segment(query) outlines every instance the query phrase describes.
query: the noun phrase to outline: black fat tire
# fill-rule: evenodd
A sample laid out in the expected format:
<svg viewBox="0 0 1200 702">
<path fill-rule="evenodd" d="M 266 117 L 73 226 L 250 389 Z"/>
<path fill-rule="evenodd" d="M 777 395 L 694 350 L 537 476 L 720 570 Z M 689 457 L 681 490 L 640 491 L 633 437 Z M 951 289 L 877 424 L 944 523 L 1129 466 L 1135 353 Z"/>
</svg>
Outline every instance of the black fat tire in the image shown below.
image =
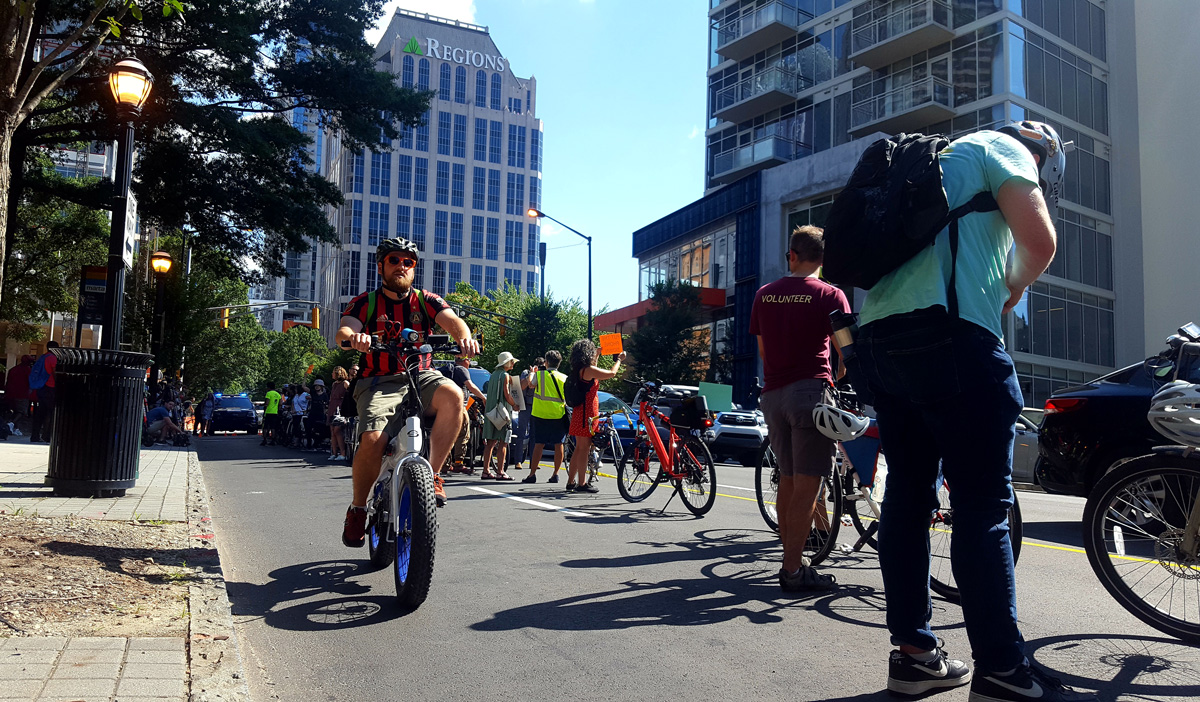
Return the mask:
<svg viewBox="0 0 1200 702">
<path fill-rule="evenodd" d="M 768 527 L 777 533 L 779 529 L 776 504 L 777 500 L 779 475 L 778 466 L 768 441 L 763 442 L 758 453 L 755 476 L 756 496 L 760 513 Z"/>
<path fill-rule="evenodd" d="M 412 540 L 407 579 L 402 582 L 398 568 L 393 568 L 397 597 L 401 606 L 408 609 L 416 609 L 426 600 L 431 587 L 436 546 L 437 522 L 437 512 L 432 471 L 421 462 L 412 461 L 399 469 L 404 471 L 403 478 L 410 486 L 412 521 Z M 402 523 L 398 514 L 396 524 Z M 397 538 L 397 549 L 401 541 Z"/>
<path fill-rule="evenodd" d="M 930 589 L 947 600 L 956 603 L 960 602 L 960 594 L 954 578 L 950 558 L 950 546 L 952 531 L 952 520 L 948 529 L 945 525 L 931 524 L 930 541 L 931 554 Z M 1014 568 L 1019 558 L 1023 535 L 1022 518 L 1017 494 L 1014 490 L 1014 500 L 1009 512 L 1010 538 Z M 939 501 L 945 503 L 948 492 L 944 487 L 939 490 Z"/>
<path fill-rule="evenodd" d="M 707 495 L 694 504 L 688 496 L 701 497 L 688 492 L 686 488 L 690 478 L 682 478 L 675 481 L 676 490 L 687 509 L 697 516 L 702 516 L 709 512 L 715 503 L 717 487 L 715 465 L 707 446 L 693 435 L 685 439 L 677 452 L 678 473 L 687 468 L 690 473 L 699 470 L 700 486 L 707 485 Z M 700 465 L 686 466 L 692 462 L 693 456 Z"/>
<path fill-rule="evenodd" d="M 617 465 L 618 490 L 623 499 L 632 503 L 641 502 L 648 498 L 654 491 L 661 480 L 661 465 L 652 446 L 648 440 L 637 440 Z M 630 492 L 629 486 L 636 482 L 641 483 L 649 480 L 649 486 L 642 492 L 635 494 Z M 647 469 L 644 473 L 639 470 L 644 465 Z"/>
<path fill-rule="evenodd" d="M 841 525 L 841 516 L 843 512 L 843 496 L 838 483 L 840 475 L 834 467 L 822 480 L 822 488 L 818 498 L 817 508 L 825 507 L 829 522 L 828 536 L 823 539 L 817 539 L 812 550 L 806 549 L 804 552 L 814 566 L 820 563 L 829 555 L 836 544 Z M 815 527 L 810 532 L 810 543 L 814 540 L 811 535 L 816 532 Z"/>
<path fill-rule="evenodd" d="M 1188 621 L 1158 609 L 1136 593 L 1122 578 L 1108 552 L 1105 523 L 1112 514 L 1111 505 L 1141 483 L 1142 505 L 1156 507 L 1157 514 L 1143 513 L 1142 518 L 1150 522 L 1148 531 L 1126 516 L 1126 525 L 1141 530 L 1147 543 L 1156 553 L 1144 559 L 1150 568 L 1167 570 L 1170 577 L 1178 579 L 1167 565 L 1153 556 L 1163 549 L 1162 533 L 1167 530 L 1182 532 L 1187 522 L 1192 505 L 1188 500 L 1200 499 L 1200 461 L 1177 455 L 1155 453 L 1133 459 L 1115 468 L 1098 481 L 1088 498 L 1083 517 L 1085 550 L 1091 565 L 1101 583 L 1114 599 L 1138 619 L 1161 632 L 1195 645 L 1200 644 L 1200 621 Z M 1180 600 L 1163 594 L 1161 577 L 1153 590 L 1161 601 Z M 1151 505 L 1145 500 L 1158 497 L 1161 488 L 1163 502 Z M 1175 506 L 1166 504 L 1167 494 L 1174 496 Z M 1187 564 L 1174 564 L 1177 569 L 1187 568 Z M 1165 478 L 1174 483 L 1174 487 L 1164 484 Z M 1187 605 L 1194 609 L 1195 605 L 1189 598 Z M 1137 584 L 1150 576 L 1144 573 Z"/>
<path fill-rule="evenodd" d="M 376 503 L 376 511 L 368 524 L 366 537 L 370 563 L 374 568 L 379 569 L 385 568 L 393 562 L 395 555 L 393 524 L 390 513 L 391 508 L 391 482 L 389 481 L 380 488 L 379 498 Z M 375 533 L 378 537 L 378 547 L 375 543 Z"/>
</svg>

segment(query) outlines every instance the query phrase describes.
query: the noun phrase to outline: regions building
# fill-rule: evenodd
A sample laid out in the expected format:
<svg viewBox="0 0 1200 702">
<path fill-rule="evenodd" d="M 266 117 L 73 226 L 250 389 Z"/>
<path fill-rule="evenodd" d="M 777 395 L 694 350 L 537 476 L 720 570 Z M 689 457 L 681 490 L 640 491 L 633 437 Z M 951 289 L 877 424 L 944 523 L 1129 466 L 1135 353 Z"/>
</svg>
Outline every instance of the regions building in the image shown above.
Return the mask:
<svg viewBox="0 0 1200 702">
<path fill-rule="evenodd" d="M 1200 59 L 1200 5 L 1182 0 L 1136 4 L 1078 0 L 714 0 L 710 5 L 710 59 L 708 65 L 705 197 L 633 233 L 633 254 L 640 261 L 642 290 L 663 277 L 690 281 L 724 294 L 708 296 L 714 350 L 732 353 L 735 399 L 746 399 L 761 368 L 747 324 L 755 290 L 785 273 L 786 236 L 797 224 L 821 224 L 862 150 L 875 139 L 902 131 L 960 135 L 1022 119 L 1045 121 L 1074 143 L 1057 221 L 1059 248 L 1054 263 L 1005 322 L 1005 342 L 1014 359 L 1027 404 L 1040 406 L 1051 392 L 1140 360 L 1196 311 L 1188 307 L 1197 290 L 1187 267 L 1200 257 L 1200 239 L 1190 235 L 1189 182 L 1196 156 L 1187 122 L 1200 108 L 1195 76 L 1179 69 Z M 610 329 L 636 323 L 636 306 L 601 317 Z M 857 310 L 864 292 L 848 291 Z"/>
</svg>

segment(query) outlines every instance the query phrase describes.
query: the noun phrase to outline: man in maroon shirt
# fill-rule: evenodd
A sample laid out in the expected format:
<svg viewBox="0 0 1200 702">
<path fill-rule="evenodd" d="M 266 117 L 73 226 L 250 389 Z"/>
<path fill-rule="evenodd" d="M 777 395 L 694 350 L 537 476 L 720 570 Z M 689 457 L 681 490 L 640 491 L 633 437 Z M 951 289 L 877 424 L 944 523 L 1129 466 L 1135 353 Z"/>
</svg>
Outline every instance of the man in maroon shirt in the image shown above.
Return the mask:
<svg viewBox="0 0 1200 702">
<path fill-rule="evenodd" d="M 34 359 L 32 355 L 25 355 L 20 358 L 20 363 L 7 372 L 5 387 L 5 396 L 9 409 L 14 412 L 14 422 L 18 422 L 23 418 L 30 417 L 30 399 L 29 376 L 33 367 Z"/>
<path fill-rule="evenodd" d="M 362 373 L 352 392 L 358 408 L 359 443 L 354 456 L 352 471 L 353 500 L 346 516 L 342 539 L 346 546 L 360 547 L 365 543 L 366 505 L 370 490 L 379 476 L 383 453 L 389 441 L 403 426 L 404 418 L 395 415 L 409 389 L 404 368 L 389 354 L 370 352 L 371 336 L 378 335 L 388 339 L 390 321 L 392 334 L 399 334 L 401 328 L 411 328 L 427 335 L 433 331 L 433 324 L 439 326 L 455 340 L 466 358 L 478 355 L 479 347 L 468 326 L 439 295 L 412 288 L 420 249 L 414 243 L 401 237 L 381 241 L 377 248 L 376 261 L 381 288 L 355 297 L 341 317 L 336 343 L 348 342 L 351 347 L 365 354 Z M 435 417 L 430 437 L 430 462 L 434 469 L 435 496 L 439 507 L 446 505 L 446 495 L 438 469 L 445 464 L 463 422 L 464 408 L 462 390 L 435 369 L 417 370 L 417 384 L 426 413 Z"/>
<path fill-rule="evenodd" d="M 816 429 L 812 416 L 814 406 L 826 399 L 831 380 L 829 341 L 832 331 L 829 314 L 834 311 L 850 312 L 849 304 L 842 291 L 816 277 L 823 260 L 823 230 L 812 226 L 801 226 L 792 233 L 787 254 L 790 275 L 760 288 L 753 303 L 749 333 L 756 335 L 765 378 L 760 404 L 767 424 L 769 438 L 778 462 L 780 477 L 777 500 L 779 529 L 784 549 L 783 567 L 778 575 L 783 591 L 794 592 L 832 589 L 836 584 L 832 576 L 818 574 L 803 555 L 810 532 L 822 479 L 831 472 L 835 444 Z"/>
</svg>

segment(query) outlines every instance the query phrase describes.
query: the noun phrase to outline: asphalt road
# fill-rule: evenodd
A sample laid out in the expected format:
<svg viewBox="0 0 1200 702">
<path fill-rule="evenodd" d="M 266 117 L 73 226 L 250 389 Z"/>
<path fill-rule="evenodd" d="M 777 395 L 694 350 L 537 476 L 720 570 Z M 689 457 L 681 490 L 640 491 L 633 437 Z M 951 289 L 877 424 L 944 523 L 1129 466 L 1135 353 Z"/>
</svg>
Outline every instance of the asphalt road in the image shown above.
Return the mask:
<svg viewBox="0 0 1200 702">
<path fill-rule="evenodd" d="M 818 596 L 784 596 L 774 581 L 781 553 L 776 538 L 763 524 L 754 500 L 752 468 L 718 465 L 719 498 L 706 518 L 693 518 L 676 499 L 662 512 L 670 492 L 663 487 L 642 504 L 625 504 L 611 479 L 603 480 L 601 495 L 567 496 L 561 485 L 500 483 L 465 477 L 448 481 L 449 506 L 440 511 L 434 590 L 421 609 L 404 615 L 394 607 L 392 573 L 371 571 L 365 549 L 346 549 L 338 538 L 350 491 L 349 466 L 327 463 L 322 455 L 258 445 L 258 437 L 214 437 L 197 442 L 231 599 L 255 700 L 437 699 L 442 700 L 680 699 L 697 700 L 755 699 L 860 701 L 891 699 L 885 691 L 888 644 L 881 577 L 874 552 L 831 557 L 823 571 L 837 575 L 841 590 Z M 1076 687 L 1099 690 L 1101 700 L 1180 700 L 1200 697 L 1200 650 L 1177 643 L 1142 624 L 1108 597 L 1085 561 L 1078 524 L 1083 500 L 1022 492 L 1025 544 L 1017 569 L 1021 623 L 1030 656 Z M 935 620 L 951 654 L 970 660 L 959 607 L 934 597 Z M 935 696 L 948 702 L 967 700 L 966 687 Z"/>
</svg>

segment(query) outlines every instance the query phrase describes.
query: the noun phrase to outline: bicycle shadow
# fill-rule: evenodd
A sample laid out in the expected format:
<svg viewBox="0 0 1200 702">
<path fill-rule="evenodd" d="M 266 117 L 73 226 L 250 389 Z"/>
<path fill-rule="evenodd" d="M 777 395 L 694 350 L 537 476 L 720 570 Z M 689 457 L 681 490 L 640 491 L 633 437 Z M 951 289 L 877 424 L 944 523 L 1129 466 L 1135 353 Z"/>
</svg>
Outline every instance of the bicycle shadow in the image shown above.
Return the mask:
<svg viewBox="0 0 1200 702">
<path fill-rule="evenodd" d="M 1028 656 L 1069 686 L 1096 691 L 1101 702 L 1138 699 L 1191 698 L 1200 697 L 1200 649 L 1174 639 L 1121 634 L 1068 634 L 1026 641 L 1026 651 Z"/>
<path fill-rule="evenodd" d="M 1022 522 L 1022 539 L 1032 539 L 1083 549 L 1083 525 L 1078 519 L 1073 521 L 1031 522 Z"/>
<path fill-rule="evenodd" d="M 367 560 L 359 561 L 329 561 L 298 564 L 276 569 L 267 575 L 272 579 L 264 585 L 231 581 L 226 582 L 232 613 L 235 617 L 259 617 L 269 626 L 285 630 L 318 632 L 368 626 L 404 617 L 408 612 L 397 606 L 395 597 L 384 595 L 368 595 L 373 589 L 352 579 L 375 572 Z M 341 595 L 336 598 L 324 597 L 280 608 L 283 603 L 317 597 L 323 595 Z"/>
</svg>

